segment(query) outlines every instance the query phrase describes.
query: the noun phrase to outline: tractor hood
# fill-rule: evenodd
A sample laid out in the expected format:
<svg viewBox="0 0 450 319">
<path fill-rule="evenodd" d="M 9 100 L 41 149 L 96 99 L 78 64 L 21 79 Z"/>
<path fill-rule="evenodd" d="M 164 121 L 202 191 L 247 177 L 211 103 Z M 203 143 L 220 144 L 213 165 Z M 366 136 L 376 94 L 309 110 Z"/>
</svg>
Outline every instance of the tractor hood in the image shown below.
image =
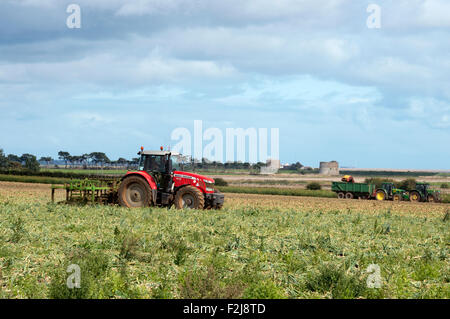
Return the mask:
<svg viewBox="0 0 450 319">
<path fill-rule="evenodd" d="M 193 179 L 193 178 L 198 179 L 212 183 L 214 183 L 214 179 L 201 175 L 190 172 L 178 171 L 174 171 L 173 173 L 175 177 L 181 177 Z"/>
</svg>

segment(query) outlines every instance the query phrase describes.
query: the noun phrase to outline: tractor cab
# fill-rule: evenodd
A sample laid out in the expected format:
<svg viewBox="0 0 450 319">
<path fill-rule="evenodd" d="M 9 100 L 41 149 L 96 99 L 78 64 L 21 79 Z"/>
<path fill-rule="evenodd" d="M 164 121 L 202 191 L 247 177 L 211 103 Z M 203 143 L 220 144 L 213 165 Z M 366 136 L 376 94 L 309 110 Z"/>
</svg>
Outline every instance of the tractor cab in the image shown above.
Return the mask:
<svg viewBox="0 0 450 319">
<path fill-rule="evenodd" d="M 416 183 L 416 190 L 420 192 L 421 194 L 428 195 L 429 186 L 431 185 L 424 183 Z"/>
<path fill-rule="evenodd" d="M 381 188 L 385 190 L 388 196 L 392 196 L 393 191 L 394 187 L 393 183 L 382 183 Z"/>
<path fill-rule="evenodd" d="M 138 153 L 140 156 L 139 167 L 138 171 L 144 171 L 153 173 L 170 174 L 172 171 L 173 165 L 171 157 L 172 153 L 168 151 L 142 151 Z"/>
<path fill-rule="evenodd" d="M 138 170 L 147 172 L 149 175 L 153 176 L 158 188 L 168 193 L 172 187 L 172 173 L 179 163 L 174 164 L 172 156 L 176 156 L 180 154 L 167 151 L 143 151 L 143 150 L 137 154 L 140 155 L 139 167 Z"/>
</svg>

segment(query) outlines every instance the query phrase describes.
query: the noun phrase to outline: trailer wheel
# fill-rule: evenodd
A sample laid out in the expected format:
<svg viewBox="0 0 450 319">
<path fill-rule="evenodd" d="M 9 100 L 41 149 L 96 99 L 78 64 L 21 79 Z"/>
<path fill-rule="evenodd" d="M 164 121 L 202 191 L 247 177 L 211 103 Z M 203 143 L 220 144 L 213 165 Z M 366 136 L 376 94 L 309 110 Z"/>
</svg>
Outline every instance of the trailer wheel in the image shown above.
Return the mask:
<svg viewBox="0 0 450 319">
<path fill-rule="evenodd" d="M 402 195 L 400 194 L 394 194 L 393 197 L 393 201 L 402 201 Z"/>
<path fill-rule="evenodd" d="M 353 199 L 354 197 L 353 193 L 348 192 L 345 194 L 345 198 L 348 199 Z"/>
<path fill-rule="evenodd" d="M 420 192 L 415 191 L 411 191 L 413 192 L 410 192 L 410 201 L 415 202 L 419 202 L 421 201 L 421 197 L 419 193 Z"/>
<path fill-rule="evenodd" d="M 345 198 L 345 194 L 343 192 L 339 192 L 338 194 L 338 198 L 340 199 L 344 199 Z"/>
<path fill-rule="evenodd" d="M 205 204 L 204 196 L 202 192 L 197 188 L 193 186 L 189 185 L 184 187 L 183 187 L 176 193 L 174 202 L 176 209 L 203 209 Z"/>
<path fill-rule="evenodd" d="M 152 201 L 151 198 L 151 189 L 147 182 L 143 178 L 135 176 L 131 176 L 124 179 L 120 185 L 118 192 L 118 197 L 120 205 L 124 207 L 134 208 L 145 207 L 151 206 Z"/>
<path fill-rule="evenodd" d="M 385 200 L 386 198 L 386 193 L 382 190 L 378 190 L 376 193 L 376 199 L 380 201 Z"/>
</svg>

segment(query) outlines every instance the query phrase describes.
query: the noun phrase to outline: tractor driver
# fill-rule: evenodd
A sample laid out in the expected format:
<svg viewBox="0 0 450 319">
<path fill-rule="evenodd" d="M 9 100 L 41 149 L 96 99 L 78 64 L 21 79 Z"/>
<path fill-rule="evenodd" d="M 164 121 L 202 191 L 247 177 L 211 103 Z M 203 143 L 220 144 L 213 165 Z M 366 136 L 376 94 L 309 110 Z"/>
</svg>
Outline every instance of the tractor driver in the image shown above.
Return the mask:
<svg viewBox="0 0 450 319">
<path fill-rule="evenodd" d="M 160 156 L 156 157 L 157 156 L 151 156 L 150 159 L 149 166 L 149 170 L 152 171 L 164 172 L 165 168 L 162 159 L 164 157 Z"/>
</svg>

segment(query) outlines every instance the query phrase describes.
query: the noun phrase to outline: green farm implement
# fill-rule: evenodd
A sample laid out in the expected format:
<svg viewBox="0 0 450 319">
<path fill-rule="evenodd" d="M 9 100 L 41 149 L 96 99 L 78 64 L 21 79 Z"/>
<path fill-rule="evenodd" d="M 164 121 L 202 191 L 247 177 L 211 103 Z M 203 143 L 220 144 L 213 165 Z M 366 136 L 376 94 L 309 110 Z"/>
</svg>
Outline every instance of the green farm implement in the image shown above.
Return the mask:
<svg viewBox="0 0 450 319">
<path fill-rule="evenodd" d="M 92 180 L 86 179 L 84 180 L 74 180 L 69 183 L 65 183 L 64 185 L 52 185 L 51 190 L 51 198 L 53 203 L 55 199 L 55 190 L 60 189 L 65 190 L 66 194 L 66 202 L 69 203 L 79 202 L 84 203 L 98 203 L 102 204 L 113 203 L 116 201 L 118 187 L 119 181 L 114 179 L 108 180 Z"/>
</svg>

